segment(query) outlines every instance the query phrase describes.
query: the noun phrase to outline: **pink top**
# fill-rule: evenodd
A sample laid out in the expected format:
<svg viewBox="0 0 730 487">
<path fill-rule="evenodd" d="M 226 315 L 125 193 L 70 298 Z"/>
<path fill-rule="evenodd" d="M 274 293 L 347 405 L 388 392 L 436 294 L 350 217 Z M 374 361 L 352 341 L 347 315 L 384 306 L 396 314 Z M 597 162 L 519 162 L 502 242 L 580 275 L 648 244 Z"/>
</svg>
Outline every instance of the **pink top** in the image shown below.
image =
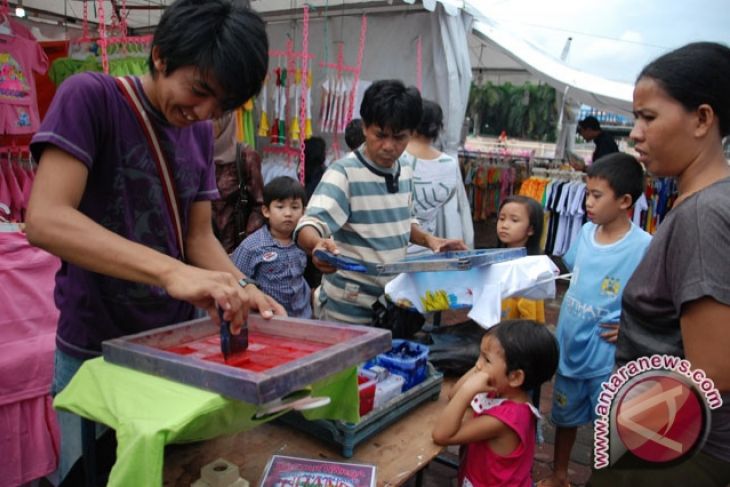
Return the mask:
<svg viewBox="0 0 730 487">
<path fill-rule="evenodd" d="M 48 67 L 48 59 L 42 48 L 36 41 L 17 36 L 0 35 L 0 133 L 13 134 L 27 134 L 34 133 L 39 127 L 39 118 L 33 72 L 45 73 Z"/>
<path fill-rule="evenodd" d="M 24 234 L 19 232 L 0 233 L 0 284 L 0 298 L 2 302 L 2 312 L 0 316 L 0 371 L 0 405 L 47 394 L 50 390 L 53 371 L 53 358 L 55 347 L 55 336 L 58 313 L 53 300 L 54 276 L 60 266 L 60 260 L 44 251 L 29 244 Z"/>
<path fill-rule="evenodd" d="M 5 205 L 0 207 L 0 221 L 6 221 L 19 222 L 24 221 L 25 216 L 34 178 L 34 174 L 31 170 L 23 168 L 15 163 L 11 163 L 5 160 L 0 160 L 0 205 Z"/>
<path fill-rule="evenodd" d="M 0 193 L 0 202 L 6 204 L 10 209 L 10 220 L 17 222 L 22 221 L 21 212 L 24 205 L 24 199 L 23 192 L 12 166 L 6 161 L 0 161 L 0 179 L 2 179 L 5 187 Z"/>
<path fill-rule="evenodd" d="M 19 232 L 0 232 L 0 298 L 2 305 L 0 316 L 0 416 L 0 485 L 22 485 L 55 471 L 58 463 L 59 439 L 58 429 L 50 395 L 55 347 L 55 332 L 58 313 L 53 301 L 54 275 L 60 266 L 59 259 L 29 244 L 24 234 Z"/>
<path fill-rule="evenodd" d="M 493 416 L 514 430 L 520 439 L 520 443 L 510 455 L 503 456 L 492 451 L 487 440 L 468 444 L 465 457 L 461 464 L 459 471 L 459 485 L 463 487 L 495 487 L 499 486 L 522 487 L 532 487 L 531 471 L 533 463 L 536 440 L 536 414 L 530 403 L 517 403 L 507 400 L 500 399 L 483 401 L 480 406 L 478 402 L 479 394 L 472 403 L 476 416 L 487 415 Z"/>
<path fill-rule="evenodd" d="M 10 221 L 12 217 L 12 198 L 9 187 L 6 181 L 6 177 L 2 170 L 2 166 L 3 162 L 0 161 L 0 222 L 5 221 Z"/>
</svg>

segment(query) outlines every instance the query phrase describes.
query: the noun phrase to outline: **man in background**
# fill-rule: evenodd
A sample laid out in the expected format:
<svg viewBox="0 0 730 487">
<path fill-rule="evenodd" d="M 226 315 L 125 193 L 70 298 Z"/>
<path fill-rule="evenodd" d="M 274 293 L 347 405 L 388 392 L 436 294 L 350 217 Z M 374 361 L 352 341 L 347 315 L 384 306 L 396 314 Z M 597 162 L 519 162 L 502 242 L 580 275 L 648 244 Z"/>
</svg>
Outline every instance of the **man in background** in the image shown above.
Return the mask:
<svg viewBox="0 0 730 487">
<path fill-rule="evenodd" d="M 602 130 L 599 122 L 594 116 L 589 116 L 578 122 L 577 132 L 587 141 L 593 141 L 595 145 L 595 149 L 592 155 L 592 162 L 594 162 L 603 156 L 619 151 L 618 147 L 612 136 Z"/>
</svg>

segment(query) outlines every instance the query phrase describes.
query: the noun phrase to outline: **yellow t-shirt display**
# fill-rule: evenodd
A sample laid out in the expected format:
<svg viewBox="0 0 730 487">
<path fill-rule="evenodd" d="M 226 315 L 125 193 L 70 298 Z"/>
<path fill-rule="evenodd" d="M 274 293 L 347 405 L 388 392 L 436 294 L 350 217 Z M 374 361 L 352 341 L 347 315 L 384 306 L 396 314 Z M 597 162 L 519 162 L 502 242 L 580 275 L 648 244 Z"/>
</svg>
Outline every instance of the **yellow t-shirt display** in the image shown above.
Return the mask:
<svg viewBox="0 0 730 487">
<path fill-rule="evenodd" d="M 502 319 L 530 319 L 542 324 L 546 323 L 545 322 L 544 300 L 533 300 L 517 297 L 504 299 L 502 302 Z"/>
</svg>

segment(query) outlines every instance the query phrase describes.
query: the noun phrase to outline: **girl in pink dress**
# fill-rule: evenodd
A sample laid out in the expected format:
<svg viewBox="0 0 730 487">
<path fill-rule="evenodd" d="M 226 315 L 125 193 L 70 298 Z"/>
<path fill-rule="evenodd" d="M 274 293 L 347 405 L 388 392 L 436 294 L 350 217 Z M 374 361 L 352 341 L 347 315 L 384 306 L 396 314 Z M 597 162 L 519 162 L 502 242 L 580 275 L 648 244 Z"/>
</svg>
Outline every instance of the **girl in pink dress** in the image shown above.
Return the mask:
<svg viewBox="0 0 730 487">
<path fill-rule="evenodd" d="M 450 402 L 441 414 L 433 432 L 434 442 L 440 445 L 465 445 L 465 450 L 459 470 L 459 487 L 494 487 L 499 486 L 532 487 L 531 469 L 533 462 L 536 439 L 536 425 L 539 413 L 531 403 L 529 391 L 533 390 L 552 377 L 558 364 L 558 345 L 552 334 L 547 328 L 529 320 L 506 320 L 491 328 L 482 338 L 478 362 L 455 385 L 450 393 Z M 464 420 L 465 413 L 471 407 L 474 415 Z"/>
</svg>

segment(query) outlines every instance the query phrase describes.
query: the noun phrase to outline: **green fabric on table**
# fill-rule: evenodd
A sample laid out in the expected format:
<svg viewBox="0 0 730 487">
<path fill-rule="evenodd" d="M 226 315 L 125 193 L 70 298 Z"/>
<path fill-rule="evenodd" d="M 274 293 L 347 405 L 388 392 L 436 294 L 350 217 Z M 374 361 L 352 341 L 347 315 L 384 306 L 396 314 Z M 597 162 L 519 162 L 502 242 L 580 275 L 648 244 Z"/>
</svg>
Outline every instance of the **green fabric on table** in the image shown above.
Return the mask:
<svg viewBox="0 0 730 487">
<path fill-rule="evenodd" d="M 127 368 L 108 363 L 100 358 L 85 362 L 69 384 L 54 400 L 54 407 L 65 410 L 106 425 L 115 430 L 118 444 L 116 461 L 109 478 L 108 486 L 162 485 L 164 449 L 166 444 L 200 441 L 249 429 L 273 419 L 276 415 L 257 420 L 253 417 L 257 409 L 255 405 L 227 398 L 221 395 Z M 357 422 L 359 418 L 359 401 L 357 381 L 357 369 L 353 367 L 335 374 L 312 385 L 312 396 L 330 396 L 331 405 L 305 412 L 308 419 L 329 419 Z"/>
</svg>

